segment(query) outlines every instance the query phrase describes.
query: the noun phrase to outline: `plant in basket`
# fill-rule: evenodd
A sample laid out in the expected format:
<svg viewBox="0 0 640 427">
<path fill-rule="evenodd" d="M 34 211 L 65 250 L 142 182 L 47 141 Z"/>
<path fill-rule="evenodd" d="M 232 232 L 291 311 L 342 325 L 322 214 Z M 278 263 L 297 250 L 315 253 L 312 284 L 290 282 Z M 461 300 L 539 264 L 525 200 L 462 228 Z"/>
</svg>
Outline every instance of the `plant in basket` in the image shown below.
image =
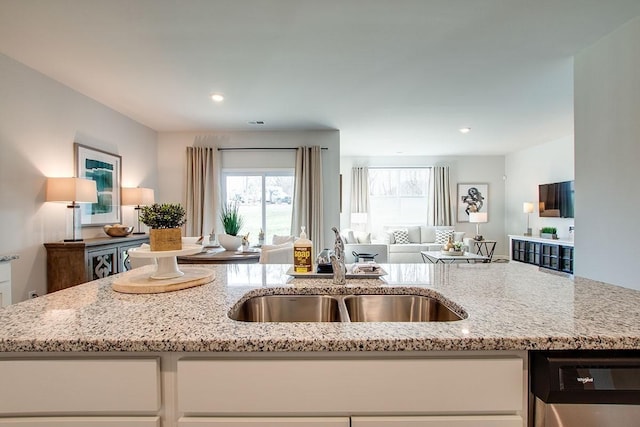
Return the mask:
<svg viewBox="0 0 640 427">
<path fill-rule="evenodd" d="M 186 223 L 186 213 L 184 208 L 179 204 L 172 204 L 168 203 L 162 204 L 155 203 L 155 204 L 141 207 L 140 221 L 151 228 L 150 233 L 150 247 L 151 251 L 161 251 L 178 250 L 182 249 L 181 231 L 180 227 Z"/>
</svg>

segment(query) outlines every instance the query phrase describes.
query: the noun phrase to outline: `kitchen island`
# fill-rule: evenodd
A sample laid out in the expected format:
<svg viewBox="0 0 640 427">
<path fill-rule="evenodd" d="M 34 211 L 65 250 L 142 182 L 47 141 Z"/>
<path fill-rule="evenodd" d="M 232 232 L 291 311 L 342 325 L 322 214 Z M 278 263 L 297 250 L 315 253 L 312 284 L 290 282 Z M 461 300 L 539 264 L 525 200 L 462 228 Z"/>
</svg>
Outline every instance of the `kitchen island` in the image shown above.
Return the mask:
<svg viewBox="0 0 640 427">
<path fill-rule="evenodd" d="M 382 279 L 349 279 L 346 287 L 331 286 L 331 280 L 290 279 L 285 265 L 209 265 L 215 274 L 213 283 L 166 294 L 133 295 L 114 292 L 111 288 L 111 277 L 84 284 L 0 310 L 0 376 L 17 385 L 0 393 L 0 425 L 10 425 L 19 417 L 33 419 L 31 426 L 52 425 L 65 418 L 67 425 L 197 426 L 381 426 L 463 425 L 522 426 L 526 421 L 527 379 L 527 350 L 543 349 L 640 349 L 640 292 L 583 279 L 569 278 L 538 271 L 536 267 L 517 263 L 435 265 L 424 264 L 384 265 L 389 274 Z M 259 323 L 234 321 L 227 316 L 237 302 L 255 295 L 291 293 L 409 293 L 437 297 L 465 319 L 452 322 L 403 323 Z"/>
</svg>

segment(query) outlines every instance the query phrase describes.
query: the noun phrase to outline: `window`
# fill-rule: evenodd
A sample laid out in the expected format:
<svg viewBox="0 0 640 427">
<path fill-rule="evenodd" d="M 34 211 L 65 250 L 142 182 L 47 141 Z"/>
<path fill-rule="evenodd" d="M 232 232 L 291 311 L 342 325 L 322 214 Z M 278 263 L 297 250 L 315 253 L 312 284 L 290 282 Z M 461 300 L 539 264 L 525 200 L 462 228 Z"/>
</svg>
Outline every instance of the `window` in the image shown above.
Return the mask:
<svg viewBox="0 0 640 427">
<path fill-rule="evenodd" d="M 292 169 L 284 171 L 249 171 L 223 172 L 223 199 L 226 203 L 238 202 L 239 212 L 245 221 L 240 233 L 244 235 L 248 233 L 250 242 L 257 243 L 260 229 L 265 232 L 265 243 L 269 243 L 272 235 L 291 235 L 292 203 L 294 180 Z"/>
<path fill-rule="evenodd" d="M 380 230 L 383 225 L 394 224 L 425 224 L 428 212 L 428 194 L 430 174 L 430 168 L 369 168 L 370 223 L 374 230 Z"/>
</svg>

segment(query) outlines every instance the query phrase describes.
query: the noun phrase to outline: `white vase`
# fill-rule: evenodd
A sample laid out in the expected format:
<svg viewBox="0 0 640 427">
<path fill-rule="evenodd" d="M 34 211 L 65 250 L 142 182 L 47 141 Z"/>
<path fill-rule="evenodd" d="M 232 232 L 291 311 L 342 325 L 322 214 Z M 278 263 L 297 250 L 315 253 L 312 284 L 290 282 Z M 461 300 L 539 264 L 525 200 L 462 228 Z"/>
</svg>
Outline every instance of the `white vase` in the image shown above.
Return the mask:
<svg viewBox="0 0 640 427">
<path fill-rule="evenodd" d="M 218 234 L 218 240 L 220 244 L 225 250 L 230 251 L 237 251 L 240 246 L 241 246 L 242 242 L 242 236 L 234 236 L 226 234 Z"/>
</svg>

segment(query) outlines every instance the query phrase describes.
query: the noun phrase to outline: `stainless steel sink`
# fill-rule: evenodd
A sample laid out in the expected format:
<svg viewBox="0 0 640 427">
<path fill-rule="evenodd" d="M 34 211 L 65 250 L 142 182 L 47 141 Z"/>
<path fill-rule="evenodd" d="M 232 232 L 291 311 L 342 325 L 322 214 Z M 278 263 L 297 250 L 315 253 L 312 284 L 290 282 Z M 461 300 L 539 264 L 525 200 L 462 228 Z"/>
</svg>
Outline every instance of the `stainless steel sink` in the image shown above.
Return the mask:
<svg viewBox="0 0 640 427">
<path fill-rule="evenodd" d="M 382 294 L 348 295 L 284 295 L 278 294 L 252 297 L 240 304 L 230 313 L 229 317 L 234 320 L 250 322 L 419 322 L 452 321 L 461 320 L 462 317 L 450 309 L 439 300 L 425 296 L 415 295 Z"/>
<path fill-rule="evenodd" d="M 344 297 L 344 301 L 351 322 L 419 322 L 452 321 L 461 320 L 462 318 L 439 301 L 425 296 L 413 295 L 386 295 L 353 295 Z"/>
<path fill-rule="evenodd" d="M 234 320 L 253 322 L 341 322 L 338 300 L 326 295 L 268 295 L 250 298 L 239 306 L 230 316 Z"/>
</svg>

